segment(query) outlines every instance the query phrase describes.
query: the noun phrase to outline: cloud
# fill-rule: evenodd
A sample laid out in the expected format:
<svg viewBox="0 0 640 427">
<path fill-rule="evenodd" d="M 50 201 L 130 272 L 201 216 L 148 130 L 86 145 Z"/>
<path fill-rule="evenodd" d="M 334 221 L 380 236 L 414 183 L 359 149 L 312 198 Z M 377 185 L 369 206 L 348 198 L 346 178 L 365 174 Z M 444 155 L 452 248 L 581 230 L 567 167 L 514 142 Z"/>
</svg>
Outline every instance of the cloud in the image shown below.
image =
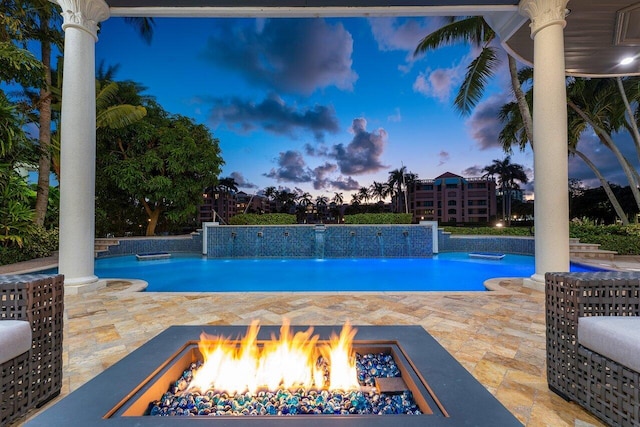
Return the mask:
<svg viewBox="0 0 640 427">
<path fill-rule="evenodd" d="M 328 154 L 328 148 L 326 145 L 322 145 L 314 146 L 308 143 L 304 145 L 305 153 L 306 155 L 311 156 L 327 156 Z"/>
<path fill-rule="evenodd" d="M 370 18 L 369 21 L 372 33 L 380 51 L 406 51 L 407 54 L 405 59 L 408 65 L 401 65 L 397 68 L 406 73 L 410 70 L 414 60 L 413 53 L 421 39 L 439 27 L 438 20 L 427 18 Z"/>
<path fill-rule="evenodd" d="M 313 187 L 317 190 L 327 188 L 330 182 L 327 176 L 337 170 L 337 165 L 332 163 L 326 162 L 325 164 L 320 166 L 316 167 L 313 171 L 315 177 L 313 183 Z"/>
<path fill-rule="evenodd" d="M 402 120 L 402 116 L 400 110 L 400 108 L 396 107 L 393 114 L 388 116 L 387 119 L 390 122 L 401 122 Z"/>
<path fill-rule="evenodd" d="M 450 68 L 442 68 L 434 70 L 428 69 L 423 72 L 420 72 L 413 85 L 414 92 L 420 93 L 427 97 L 435 98 L 444 103 L 448 102 L 454 89 L 460 85 L 464 76 L 464 67 L 460 64 Z"/>
<path fill-rule="evenodd" d="M 255 189 L 259 187 L 257 185 L 246 180 L 246 179 L 241 172 L 232 172 L 230 175 L 231 179 L 232 177 L 236 183 L 238 187 L 250 189 Z"/>
<path fill-rule="evenodd" d="M 227 99 L 212 99 L 213 105 L 210 115 L 210 119 L 214 126 L 224 123 L 230 129 L 240 132 L 250 132 L 260 128 L 276 134 L 294 136 L 297 129 L 312 132 L 316 140 L 322 141 L 326 132 L 336 133 L 339 129 L 339 125 L 335 110 L 330 106 L 316 105 L 312 108 L 300 109 L 294 106 L 288 106 L 278 95 L 271 93 L 268 97 L 258 104 L 235 97 Z"/>
<path fill-rule="evenodd" d="M 484 166 L 475 165 L 464 169 L 461 173 L 461 175 L 465 177 L 481 177 L 484 173 L 483 168 L 484 170 Z"/>
<path fill-rule="evenodd" d="M 345 191 L 351 191 L 359 189 L 361 187 L 358 181 L 355 180 L 351 177 L 347 177 L 340 176 L 338 179 L 331 181 L 331 185 L 333 188 Z"/>
<path fill-rule="evenodd" d="M 450 155 L 448 152 L 444 151 L 440 151 L 439 156 L 438 154 L 439 160 L 439 162 L 437 166 L 441 166 L 448 162 L 449 158 L 450 160 Z"/>
<path fill-rule="evenodd" d="M 389 168 L 380 162 L 380 158 L 383 152 L 387 139 L 387 132 L 381 128 L 373 132 L 367 132 L 366 128 L 367 122 L 365 118 L 355 118 L 352 123 L 351 131 L 354 135 L 353 139 L 345 146 L 341 144 L 334 145 L 328 155 L 336 160 L 342 174 L 347 175 L 357 175 L 376 172 L 381 169 Z"/>
<path fill-rule="evenodd" d="M 298 183 L 311 182 L 313 179 L 313 173 L 307 165 L 301 153 L 293 150 L 279 153 L 279 156 L 277 160 L 278 168 L 272 168 L 270 172 L 263 174 L 264 176 L 275 179 L 279 182 L 291 182 Z"/>
<path fill-rule="evenodd" d="M 205 57 L 216 64 L 242 74 L 252 83 L 294 93 L 309 95 L 319 89 L 334 86 L 342 90 L 352 90 L 358 76 L 352 68 L 353 38 L 341 23 L 329 24 L 323 19 L 269 19 L 253 25 L 242 25 L 240 20 L 224 20 L 209 38 Z"/>
<path fill-rule="evenodd" d="M 301 153 L 297 151 L 289 150 L 291 151 L 281 152 L 277 160 L 278 168 L 272 168 L 270 172 L 263 174 L 266 177 L 275 179 L 279 182 L 283 182 L 304 183 L 311 182 L 315 190 L 326 189 L 353 190 L 359 188 L 359 183 L 352 178 L 340 175 L 333 179 L 331 175 L 338 171 L 338 167 L 335 163 L 327 162 L 313 169 L 308 167 Z M 303 192 L 296 188 L 296 191 Z"/>
<path fill-rule="evenodd" d="M 481 102 L 473 111 L 472 115 L 466 122 L 469 134 L 474 139 L 480 150 L 484 150 L 499 147 L 503 147 L 498 138 L 500 133 L 503 128 L 503 125 L 498 117 L 499 110 L 503 105 L 511 100 L 510 96 L 504 93 L 490 96 L 486 101 Z"/>
</svg>

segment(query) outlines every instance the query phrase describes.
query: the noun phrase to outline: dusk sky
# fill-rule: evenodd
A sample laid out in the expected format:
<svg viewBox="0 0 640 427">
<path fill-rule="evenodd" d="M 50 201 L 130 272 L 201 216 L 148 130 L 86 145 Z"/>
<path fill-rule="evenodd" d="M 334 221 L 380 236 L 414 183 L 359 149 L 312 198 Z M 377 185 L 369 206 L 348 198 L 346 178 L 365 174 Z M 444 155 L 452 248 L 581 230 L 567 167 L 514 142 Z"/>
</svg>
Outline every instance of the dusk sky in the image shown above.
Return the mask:
<svg viewBox="0 0 640 427">
<path fill-rule="evenodd" d="M 250 19 L 178 19 L 156 18 L 152 43 L 148 46 L 122 18 L 111 18 L 102 23 L 96 50 L 97 64 L 120 65 L 115 80 L 133 80 L 148 88 L 144 94 L 154 96 L 169 113 L 181 114 L 207 125 L 219 140 L 225 162 L 221 176 L 232 176 L 244 191 L 252 194 L 269 186 L 307 191 L 316 196 L 343 192 L 345 200 L 360 187 L 387 180 L 389 171 L 404 165 L 421 179 L 433 178 L 447 171 L 470 177 L 480 176 L 484 167 L 505 156 L 496 139 L 500 128 L 496 111 L 511 98 L 505 59 L 497 78 L 492 81 L 486 96 L 470 116 L 462 117 L 452 108 L 452 101 L 474 52 L 467 46 L 444 48 L 419 58 L 413 58 L 413 51 L 420 39 L 442 23 L 438 18 Z M 614 159 L 604 151 L 591 157 L 612 181 L 625 185 Z M 597 185 L 591 172 L 578 159 L 570 161 L 570 177 L 582 179 L 586 185 Z M 511 162 L 522 164 L 533 182 L 532 153 L 515 151 Z M 581 148 L 592 155 L 598 149 L 597 144 L 586 141 Z M 633 144 L 628 140 L 628 152 L 633 155 Z"/>
</svg>

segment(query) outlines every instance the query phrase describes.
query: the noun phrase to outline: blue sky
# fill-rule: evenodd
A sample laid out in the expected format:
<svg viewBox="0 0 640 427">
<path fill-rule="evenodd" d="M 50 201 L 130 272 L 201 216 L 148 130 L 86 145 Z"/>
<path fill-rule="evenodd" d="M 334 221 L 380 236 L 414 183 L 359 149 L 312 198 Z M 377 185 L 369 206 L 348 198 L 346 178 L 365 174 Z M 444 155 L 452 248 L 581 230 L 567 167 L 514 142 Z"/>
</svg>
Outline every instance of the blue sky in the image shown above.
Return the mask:
<svg viewBox="0 0 640 427">
<path fill-rule="evenodd" d="M 462 117 L 452 108 L 452 100 L 473 54 L 468 46 L 453 46 L 414 60 L 412 53 L 420 38 L 439 26 L 438 18 L 258 19 L 179 19 L 157 18 L 152 42 L 149 46 L 120 18 L 111 18 L 102 23 L 96 50 L 97 64 L 120 65 L 115 80 L 134 80 L 147 88 L 145 94 L 154 96 L 168 112 L 188 116 L 208 126 L 219 140 L 225 162 L 222 176 L 233 176 L 243 190 L 252 193 L 270 186 L 310 192 L 313 196 L 343 192 L 345 196 L 374 181 L 386 181 L 389 171 L 404 165 L 421 178 L 433 178 L 448 171 L 465 176 L 480 176 L 482 168 L 505 156 L 497 141 L 500 125 L 496 117 L 496 110 L 511 98 L 505 60 L 485 97 L 470 117 Z M 523 165 L 533 182 L 532 152 L 513 153 L 512 161 Z M 571 177 L 581 178 L 588 184 L 593 175 L 577 161 L 571 160 Z M 615 163 L 604 153 L 596 155 L 607 169 L 615 170 Z M 585 151 L 595 152 L 597 145 L 586 141 Z"/>
</svg>

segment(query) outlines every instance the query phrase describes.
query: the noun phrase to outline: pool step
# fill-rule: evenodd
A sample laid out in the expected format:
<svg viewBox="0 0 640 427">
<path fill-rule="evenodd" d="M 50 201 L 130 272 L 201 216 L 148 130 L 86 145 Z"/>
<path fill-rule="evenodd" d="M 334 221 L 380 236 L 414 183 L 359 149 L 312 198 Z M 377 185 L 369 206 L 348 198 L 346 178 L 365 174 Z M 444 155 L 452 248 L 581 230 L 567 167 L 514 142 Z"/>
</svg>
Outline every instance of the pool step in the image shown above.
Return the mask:
<svg viewBox="0 0 640 427">
<path fill-rule="evenodd" d="M 107 252 L 110 246 L 116 246 L 120 244 L 119 239 L 113 238 L 96 238 L 94 246 L 94 257 L 97 258 L 99 253 Z"/>
<path fill-rule="evenodd" d="M 599 249 L 600 244 L 596 244 L 582 243 L 575 239 L 571 239 L 570 244 L 570 257 L 573 258 L 598 259 L 612 261 L 617 253 L 618 252 Z"/>
</svg>

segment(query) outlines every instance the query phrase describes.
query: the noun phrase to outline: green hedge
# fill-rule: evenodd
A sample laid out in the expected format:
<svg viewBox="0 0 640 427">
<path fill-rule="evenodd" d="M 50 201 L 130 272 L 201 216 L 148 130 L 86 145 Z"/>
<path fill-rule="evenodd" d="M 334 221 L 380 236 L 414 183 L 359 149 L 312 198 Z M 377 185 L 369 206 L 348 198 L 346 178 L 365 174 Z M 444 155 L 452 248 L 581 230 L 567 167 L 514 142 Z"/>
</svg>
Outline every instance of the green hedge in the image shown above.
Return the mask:
<svg viewBox="0 0 640 427">
<path fill-rule="evenodd" d="M 640 225 L 637 224 L 628 226 L 616 225 L 606 225 L 574 224 L 570 224 L 570 237 L 579 238 L 581 243 L 588 243 L 601 244 L 600 249 L 615 251 L 622 255 L 640 255 Z"/>
<path fill-rule="evenodd" d="M 622 255 L 640 255 L 640 225 L 637 224 L 628 226 L 616 225 L 598 225 L 579 223 L 581 224 L 570 223 L 570 237 L 579 239 L 583 243 L 601 244 L 600 249 L 615 251 Z M 520 227 L 448 227 L 444 227 L 444 231 L 452 234 L 465 235 L 492 235 L 515 236 L 531 236 L 534 228 Z"/>
<path fill-rule="evenodd" d="M 525 236 L 532 236 L 533 228 L 525 227 L 444 227 L 444 231 L 452 234 L 463 235 L 480 235 Z"/>
<path fill-rule="evenodd" d="M 34 226 L 23 236 L 23 248 L 14 245 L 6 246 L 0 246 L 0 265 L 5 265 L 45 257 L 51 256 L 54 251 L 58 250 L 59 240 L 59 233 L 57 228 L 47 230 L 41 227 Z"/>
<path fill-rule="evenodd" d="M 279 213 L 274 213 L 270 214 L 241 214 L 235 215 L 229 220 L 230 225 L 287 225 L 296 223 L 296 217 L 295 215 Z"/>
<path fill-rule="evenodd" d="M 344 223 L 347 224 L 411 224 L 412 220 L 412 214 L 377 213 L 361 213 L 363 214 L 345 215 L 344 218 Z"/>
</svg>

